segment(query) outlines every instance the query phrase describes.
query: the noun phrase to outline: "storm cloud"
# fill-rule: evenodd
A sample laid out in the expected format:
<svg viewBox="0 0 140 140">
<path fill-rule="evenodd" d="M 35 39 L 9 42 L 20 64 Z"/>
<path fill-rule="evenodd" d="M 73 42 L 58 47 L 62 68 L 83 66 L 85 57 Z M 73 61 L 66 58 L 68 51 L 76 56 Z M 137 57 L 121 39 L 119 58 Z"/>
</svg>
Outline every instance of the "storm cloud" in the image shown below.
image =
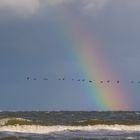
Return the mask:
<svg viewBox="0 0 140 140">
<path fill-rule="evenodd" d="M 73 49 L 72 50 L 74 44 L 70 44 L 71 37 L 70 34 L 70 30 L 62 18 L 63 9 L 65 9 L 65 16 L 72 20 L 79 20 L 84 23 L 84 29 L 89 31 L 92 38 L 96 39 L 101 45 L 100 47 L 108 58 L 112 66 L 120 75 L 126 84 L 126 86 L 131 93 L 128 94 L 132 100 L 134 110 L 138 110 L 140 107 L 139 99 L 140 97 L 139 92 L 140 88 L 136 84 L 132 87 L 129 82 L 130 80 L 139 81 L 140 73 L 140 17 L 139 19 L 140 11 L 140 0 L 0 0 L 0 78 L 0 103 L 1 109 L 25 109 L 56 110 L 60 109 L 65 110 L 78 110 L 83 109 L 88 110 L 95 109 L 89 96 L 87 96 L 84 86 L 82 86 L 76 83 L 72 84 L 71 78 L 86 78 L 83 72 L 76 55 Z M 37 78 L 37 82 L 26 81 L 26 76 L 29 76 Z M 56 79 L 64 77 L 69 80 L 63 83 Z M 45 77 L 52 80 L 45 83 L 41 80 Z M 74 18 L 69 15 L 70 11 L 74 16 Z"/>
</svg>

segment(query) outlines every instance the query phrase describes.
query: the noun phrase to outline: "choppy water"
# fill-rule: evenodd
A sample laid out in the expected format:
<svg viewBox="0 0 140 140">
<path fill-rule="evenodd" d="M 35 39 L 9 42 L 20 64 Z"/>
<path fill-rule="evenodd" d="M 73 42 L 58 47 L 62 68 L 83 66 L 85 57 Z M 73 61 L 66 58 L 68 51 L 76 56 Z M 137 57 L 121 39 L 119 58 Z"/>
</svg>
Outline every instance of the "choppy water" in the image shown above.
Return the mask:
<svg viewBox="0 0 140 140">
<path fill-rule="evenodd" d="M 140 140 L 140 112 L 65 112 L 60 111 L 58 112 L 0 112 L 0 139 L 9 140 L 20 140 L 24 139 L 35 140 L 43 140 L 47 139 L 51 140 L 60 139 L 60 140 L 67 139 L 73 140 L 73 139 L 77 140 L 82 139 L 109 140 L 138 139 Z"/>
</svg>

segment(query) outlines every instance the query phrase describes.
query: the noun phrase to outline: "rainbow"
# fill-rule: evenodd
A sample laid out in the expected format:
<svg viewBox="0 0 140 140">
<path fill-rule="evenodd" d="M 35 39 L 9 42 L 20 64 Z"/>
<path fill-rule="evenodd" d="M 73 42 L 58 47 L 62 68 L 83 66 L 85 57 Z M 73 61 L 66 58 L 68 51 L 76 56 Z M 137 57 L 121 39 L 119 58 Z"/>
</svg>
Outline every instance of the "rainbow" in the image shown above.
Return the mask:
<svg viewBox="0 0 140 140">
<path fill-rule="evenodd" d="M 98 44 L 96 42 L 91 36 L 89 30 L 88 32 L 84 25 L 84 21 L 80 18 L 71 12 L 73 11 L 68 9 L 68 7 L 63 6 L 61 10 L 59 10 L 59 14 L 63 28 L 63 32 L 73 39 L 72 44 L 75 54 L 78 58 L 78 60 L 83 69 L 85 74 L 87 78 L 93 80 L 93 86 L 88 87 L 88 91 L 93 99 L 94 105 L 99 110 L 109 110 L 107 111 L 116 110 L 114 111 L 123 110 L 130 110 L 131 106 L 130 105 L 130 100 L 128 96 L 127 98 L 127 93 L 126 88 L 122 87 L 122 84 L 116 84 L 116 81 L 121 78 L 119 78 L 120 76 L 115 74 L 115 73 L 109 61 L 105 55 L 105 54 Z M 100 80 L 106 81 L 110 79 L 111 83 L 106 82 L 102 84 L 101 85 Z"/>
</svg>

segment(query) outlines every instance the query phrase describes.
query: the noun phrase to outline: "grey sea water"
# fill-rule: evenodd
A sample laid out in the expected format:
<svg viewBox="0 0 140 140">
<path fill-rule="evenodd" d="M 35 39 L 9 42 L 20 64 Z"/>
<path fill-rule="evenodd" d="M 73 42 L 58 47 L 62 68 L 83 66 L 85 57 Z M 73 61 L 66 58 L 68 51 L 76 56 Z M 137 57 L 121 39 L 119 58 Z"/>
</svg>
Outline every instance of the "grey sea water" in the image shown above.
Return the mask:
<svg viewBox="0 0 140 140">
<path fill-rule="evenodd" d="M 49 112 L 41 111 L 43 112 L 31 111 L 29 112 L 0 112 L 0 124 L 1 122 L 0 131 L 0 139 L 5 140 L 46 140 L 46 139 L 50 140 L 54 140 L 56 139 L 61 140 L 65 139 L 72 140 L 83 140 L 81 139 L 90 140 L 115 140 L 134 139 L 132 140 L 140 139 L 140 112 L 121 112 L 123 111 L 115 112 L 98 112 L 94 111 L 92 112 L 74 111 L 69 112 L 65 111 Z"/>
</svg>

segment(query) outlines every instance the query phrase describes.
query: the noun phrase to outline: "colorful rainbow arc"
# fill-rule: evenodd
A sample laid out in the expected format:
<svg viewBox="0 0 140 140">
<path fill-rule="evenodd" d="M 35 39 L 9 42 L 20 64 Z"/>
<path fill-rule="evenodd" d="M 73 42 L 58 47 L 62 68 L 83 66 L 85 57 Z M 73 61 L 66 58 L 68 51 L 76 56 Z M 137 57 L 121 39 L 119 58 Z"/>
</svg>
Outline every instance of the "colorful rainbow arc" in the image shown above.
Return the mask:
<svg viewBox="0 0 140 140">
<path fill-rule="evenodd" d="M 117 79 L 118 75 L 116 76 L 113 72 L 111 65 L 104 55 L 104 53 L 93 39 L 88 31 L 87 31 L 82 23 L 84 23 L 85 22 L 80 20 L 76 15 L 71 12 L 73 11 L 68 9 L 70 8 L 63 6 L 61 10 L 59 10 L 59 15 L 57 16 L 60 16 L 63 27 L 63 31 L 65 34 L 69 34 L 73 41 L 71 43 L 73 47 L 75 54 L 78 56 L 80 64 L 83 68 L 85 72 L 86 77 L 89 79 L 93 79 L 97 82 L 99 78 L 100 79 L 104 80 L 108 79 L 112 80 Z M 120 86 L 111 86 L 106 86 L 96 83 L 96 86 L 92 87 L 88 89 L 91 94 L 94 101 L 94 105 L 100 110 L 130 110 L 131 108 L 130 101 L 129 97 L 126 97 L 127 93 L 125 88 Z"/>
</svg>

